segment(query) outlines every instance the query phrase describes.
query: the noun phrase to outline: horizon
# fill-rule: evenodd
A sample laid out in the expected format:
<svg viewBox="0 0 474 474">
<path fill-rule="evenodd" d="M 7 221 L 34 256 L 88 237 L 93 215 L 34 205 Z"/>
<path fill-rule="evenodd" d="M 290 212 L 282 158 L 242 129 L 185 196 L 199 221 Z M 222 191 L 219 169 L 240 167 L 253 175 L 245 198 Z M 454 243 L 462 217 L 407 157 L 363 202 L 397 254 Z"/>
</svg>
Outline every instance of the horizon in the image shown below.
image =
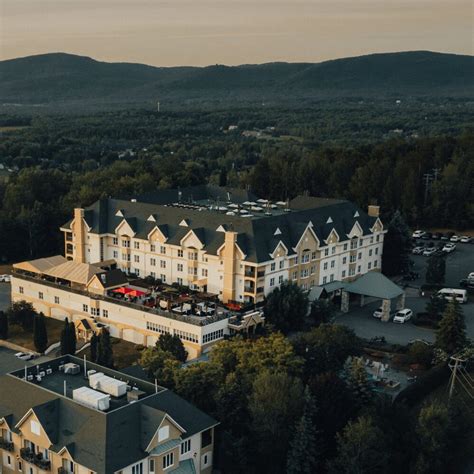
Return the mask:
<svg viewBox="0 0 474 474">
<path fill-rule="evenodd" d="M 471 27 L 472 23 L 471 3 L 465 0 L 454 0 L 449 3 L 438 0 L 365 0 L 361 2 L 350 0 L 325 0 L 289 2 L 284 0 L 228 1 L 207 0 L 199 5 L 183 0 L 157 2 L 150 0 L 139 0 L 131 5 L 122 0 L 103 0 L 99 3 L 88 0 L 45 0 L 40 4 L 33 0 L 3 0 L 2 5 L 2 25 L 0 59 L 4 60 L 58 51 L 58 45 L 69 54 L 92 57 L 100 61 L 140 63 L 158 67 L 257 64 L 280 62 L 315 63 L 336 59 L 380 53 L 420 50 L 454 54 L 472 55 Z"/>
</svg>

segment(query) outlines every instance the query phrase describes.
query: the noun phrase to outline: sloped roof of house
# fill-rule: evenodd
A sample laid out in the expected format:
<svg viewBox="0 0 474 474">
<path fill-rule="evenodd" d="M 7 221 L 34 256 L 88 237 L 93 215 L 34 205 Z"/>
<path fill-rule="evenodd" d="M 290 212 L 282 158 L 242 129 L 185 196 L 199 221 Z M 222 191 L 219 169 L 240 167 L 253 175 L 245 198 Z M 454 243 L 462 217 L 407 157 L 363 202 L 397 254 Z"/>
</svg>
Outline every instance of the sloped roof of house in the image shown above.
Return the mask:
<svg viewBox="0 0 474 474">
<path fill-rule="evenodd" d="M 53 277 L 69 281 L 80 284 L 86 285 L 95 274 L 103 272 L 103 270 L 90 264 L 71 261 L 67 261 L 63 263 L 43 272 L 43 274 Z"/>
<path fill-rule="evenodd" d="M 39 273 L 43 274 L 54 267 L 55 267 L 68 261 L 66 258 L 60 255 L 55 256 L 17 263 L 13 265 L 13 268 L 22 270 L 34 273 Z"/>
<path fill-rule="evenodd" d="M 405 291 L 380 272 L 372 271 L 363 275 L 353 282 L 346 284 L 345 288 L 348 292 L 373 297 L 385 299 L 392 299 L 403 294 Z"/>
<path fill-rule="evenodd" d="M 270 255 L 281 240 L 291 255 L 310 222 L 315 234 L 323 247 L 333 228 L 337 233 L 341 241 L 346 240 L 357 221 L 364 235 L 369 234 L 377 218 L 370 216 L 354 204 L 343 200 L 316 198 L 305 196 L 299 196 L 290 202 L 290 212 L 275 209 L 270 217 L 262 213 L 257 213 L 252 217 L 233 216 L 205 208 L 186 208 L 173 205 L 173 201 L 162 198 L 158 198 L 156 194 L 154 199 L 132 201 L 112 199 L 101 199 L 86 209 L 84 217 L 93 234 L 114 234 L 116 229 L 125 218 L 134 232 L 134 237 L 147 240 L 150 232 L 157 226 L 162 230 L 169 244 L 179 245 L 184 236 L 192 229 L 200 240 L 207 252 L 215 255 L 224 242 L 225 234 L 217 229 L 221 227 L 238 233 L 237 242 L 249 262 L 264 262 L 271 259 Z M 179 225 L 184 220 L 188 221 L 188 227 Z M 62 228 L 70 228 L 71 220 Z M 153 222 L 148 219 L 151 214 L 154 218 Z M 119 209 L 124 216 L 117 215 Z"/>
</svg>

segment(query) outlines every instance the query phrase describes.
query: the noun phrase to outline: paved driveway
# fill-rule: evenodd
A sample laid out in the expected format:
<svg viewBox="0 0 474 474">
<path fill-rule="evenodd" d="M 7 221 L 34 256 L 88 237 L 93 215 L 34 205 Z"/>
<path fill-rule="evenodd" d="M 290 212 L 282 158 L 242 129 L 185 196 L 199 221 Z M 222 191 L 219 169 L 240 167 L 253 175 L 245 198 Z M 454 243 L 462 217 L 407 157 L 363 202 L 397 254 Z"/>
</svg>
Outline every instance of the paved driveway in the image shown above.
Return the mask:
<svg viewBox="0 0 474 474">
<path fill-rule="evenodd" d="M 8 283 L 0 283 L 0 311 L 8 309 L 10 305 L 10 299 L 11 285 Z"/>
<path fill-rule="evenodd" d="M 338 315 L 335 320 L 336 323 L 345 325 L 353 329 L 358 336 L 367 339 L 379 336 L 384 336 L 387 342 L 404 345 L 414 339 L 423 339 L 431 342 L 435 342 L 435 333 L 433 330 L 419 327 L 414 325 L 410 322 L 399 324 L 391 322 L 385 323 L 373 317 L 372 314 L 375 309 L 380 306 L 380 302 L 373 302 L 361 308 L 354 307 L 350 313 Z M 468 303 L 462 305 L 465 318 L 468 336 L 474 340 L 474 302 Z M 406 307 L 412 309 L 415 313 L 424 311 L 428 298 L 412 297 L 406 297 Z"/>
<path fill-rule="evenodd" d="M 23 369 L 25 365 L 29 367 L 46 361 L 50 360 L 51 358 L 47 356 L 42 356 L 37 358 L 32 361 L 23 361 L 15 357 L 16 351 L 4 347 L 0 347 L 0 376 L 5 374 L 19 369 Z"/>
</svg>

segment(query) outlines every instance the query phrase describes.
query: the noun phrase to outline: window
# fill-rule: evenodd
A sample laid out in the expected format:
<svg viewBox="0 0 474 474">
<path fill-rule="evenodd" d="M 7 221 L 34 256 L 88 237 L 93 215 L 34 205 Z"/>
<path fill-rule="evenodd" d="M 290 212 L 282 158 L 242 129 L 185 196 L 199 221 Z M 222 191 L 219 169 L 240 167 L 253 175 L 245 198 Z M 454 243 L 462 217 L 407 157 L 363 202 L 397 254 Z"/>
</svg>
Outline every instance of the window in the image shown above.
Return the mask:
<svg viewBox="0 0 474 474">
<path fill-rule="evenodd" d="M 209 429 L 201 433 L 201 448 L 204 448 L 212 443 L 212 429 Z"/>
<path fill-rule="evenodd" d="M 356 260 L 356 255 L 351 255 L 350 258 L 350 263 L 354 263 Z"/>
<path fill-rule="evenodd" d="M 343 246 L 343 250 L 346 251 L 347 251 L 348 247 L 348 245 L 346 242 Z"/>
<path fill-rule="evenodd" d="M 132 474 L 143 474 L 143 462 L 141 462 L 137 464 L 133 466 L 132 467 Z"/>
<path fill-rule="evenodd" d="M 353 239 L 351 241 L 351 249 L 355 249 L 357 248 L 357 244 L 358 242 L 357 238 Z"/>
<path fill-rule="evenodd" d="M 375 255 L 378 255 L 378 252 L 379 248 L 377 248 L 379 247 L 375 248 Z"/>
<path fill-rule="evenodd" d="M 166 261 L 164 260 L 160 260 L 160 268 L 166 268 Z"/>
<path fill-rule="evenodd" d="M 310 254 L 308 253 L 306 253 L 302 255 L 302 263 L 306 263 L 309 262 L 310 258 Z"/>
<path fill-rule="evenodd" d="M 155 279 L 156 279 L 156 272 L 152 272 L 154 271 L 150 272 L 150 276 Z"/>
<path fill-rule="evenodd" d="M 354 276 L 355 274 L 355 268 L 350 268 L 349 271 L 349 276 Z"/>
<path fill-rule="evenodd" d="M 139 242 L 134 242 L 134 247 L 135 249 L 139 249 L 140 247 L 140 246 Z"/>
<path fill-rule="evenodd" d="M 372 262 L 368 262 L 368 269 L 370 270 L 372 266 Z"/>
<path fill-rule="evenodd" d="M 40 425 L 36 420 L 31 420 L 30 424 L 30 428 L 32 433 L 39 436 L 41 434 Z"/>
<path fill-rule="evenodd" d="M 279 268 L 282 269 L 284 268 L 284 264 L 285 264 L 284 260 L 281 260 L 279 263 Z"/>
<path fill-rule="evenodd" d="M 323 266 L 323 269 L 326 270 L 328 269 L 328 262 L 325 262 Z"/>
<path fill-rule="evenodd" d="M 179 263 L 177 265 L 177 271 L 182 272 L 183 270 L 183 264 Z"/>
<path fill-rule="evenodd" d="M 326 248 L 324 254 L 326 256 L 330 255 L 329 254 L 329 248 Z"/>
<path fill-rule="evenodd" d="M 345 264 L 347 263 L 347 257 L 343 257 L 343 259 L 342 263 Z"/>
<path fill-rule="evenodd" d="M 170 329 L 168 327 L 155 323 L 154 323 L 147 321 L 146 326 L 147 326 L 147 330 L 150 330 L 161 334 L 170 333 Z"/>
<path fill-rule="evenodd" d="M 44 295 L 43 292 L 39 292 L 39 299 L 42 300 L 44 299 Z"/>
<path fill-rule="evenodd" d="M 361 272 L 361 268 L 360 264 L 357 268 L 357 272 L 360 273 Z"/>
<path fill-rule="evenodd" d="M 283 275 L 280 275 L 278 281 L 279 284 L 282 284 L 283 282 Z"/>
<path fill-rule="evenodd" d="M 169 438 L 169 426 L 167 425 L 162 427 L 161 427 L 158 432 L 158 441 L 160 442 Z"/>
<path fill-rule="evenodd" d="M 20 286 L 19 288 L 19 292 L 20 294 L 24 294 L 24 287 Z"/>
<path fill-rule="evenodd" d="M 276 279 L 272 278 L 270 280 L 269 286 L 270 284 L 270 287 L 273 287 L 275 284 L 275 280 Z"/>
<path fill-rule="evenodd" d="M 359 260 L 362 259 L 362 252 L 359 252 L 358 254 L 358 258 Z"/>
<path fill-rule="evenodd" d="M 191 260 L 198 260 L 198 253 L 196 252 L 188 252 L 188 259 Z"/>
<path fill-rule="evenodd" d="M 133 273 L 137 276 L 141 275 L 140 274 L 140 270 L 135 268 L 134 270 L 133 268 Z"/>
<path fill-rule="evenodd" d="M 370 242 L 372 245 L 374 241 L 374 237 L 372 235 L 370 238 Z"/>
<path fill-rule="evenodd" d="M 172 466 L 174 463 L 174 454 L 175 453 L 171 452 L 166 454 L 163 456 L 163 469 L 165 469 Z"/>
<path fill-rule="evenodd" d="M 373 256 L 372 255 L 373 250 L 371 249 L 369 249 L 369 256 Z"/>
<path fill-rule="evenodd" d="M 336 252 L 336 247 L 333 247 L 332 250 L 332 254 L 335 254 Z"/>
<path fill-rule="evenodd" d="M 166 254 L 166 247 L 164 246 L 160 246 L 160 253 L 162 254 Z"/>
<path fill-rule="evenodd" d="M 179 249 L 178 252 L 178 257 L 182 258 L 183 256 L 183 250 Z"/>
<path fill-rule="evenodd" d="M 22 467 L 23 469 L 22 461 L 18 461 L 18 469 L 21 473 L 23 471 Z"/>
<path fill-rule="evenodd" d="M 156 252 L 156 245 L 152 244 L 150 244 L 150 251 L 152 252 Z"/>
<path fill-rule="evenodd" d="M 88 314 L 88 306 L 87 304 L 83 304 L 83 312 L 87 312 Z"/>
<path fill-rule="evenodd" d="M 202 269 L 202 275 L 203 277 L 207 277 L 208 275 L 208 269 Z"/>
<path fill-rule="evenodd" d="M 332 260 L 331 263 L 331 268 L 335 268 L 335 260 Z"/>
<path fill-rule="evenodd" d="M 300 274 L 301 276 L 301 278 L 307 278 L 309 275 L 309 270 L 307 269 L 303 269 Z"/>
<path fill-rule="evenodd" d="M 150 459 L 149 464 L 149 469 L 150 473 L 154 473 L 155 469 L 155 461 L 152 459 Z"/>
<path fill-rule="evenodd" d="M 212 461 L 212 454 L 213 453 L 209 452 L 202 455 L 201 460 L 202 466 L 203 468 L 211 465 Z"/>
<path fill-rule="evenodd" d="M 380 240 L 380 235 L 377 235 L 376 237 L 376 241 L 379 242 Z"/>
<path fill-rule="evenodd" d="M 102 315 L 104 318 L 108 318 L 109 316 L 108 310 L 104 309 L 102 311 Z"/>
<path fill-rule="evenodd" d="M 112 241 L 113 240 L 112 244 L 113 242 L 113 245 L 118 245 L 118 239 L 117 237 L 113 237 Z"/>
<path fill-rule="evenodd" d="M 187 439 L 181 443 L 181 455 L 188 453 L 191 449 L 191 439 Z"/>
<path fill-rule="evenodd" d="M 330 282 L 333 282 L 334 280 L 334 274 L 331 274 L 330 277 Z"/>
<path fill-rule="evenodd" d="M 324 276 L 323 279 L 323 284 L 326 284 L 327 282 L 327 276 Z"/>
<path fill-rule="evenodd" d="M 311 255 L 311 259 L 314 260 L 316 259 L 317 252 L 315 251 L 313 251 Z"/>
<path fill-rule="evenodd" d="M 378 264 L 378 262 L 376 259 L 374 262 L 374 268 L 376 268 Z"/>
<path fill-rule="evenodd" d="M 310 267 L 310 272 L 312 276 L 315 272 L 315 269 L 316 267 L 317 266 L 313 265 Z"/>
<path fill-rule="evenodd" d="M 342 272 L 342 278 L 345 278 L 346 274 L 346 272 L 344 269 Z"/>
<path fill-rule="evenodd" d="M 188 274 L 190 275 L 197 276 L 198 269 L 197 268 L 193 268 L 192 267 L 188 268 Z"/>
<path fill-rule="evenodd" d="M 276 265 L 275 263 L 271 263 L 270 267 L 270 271 L 275 271 Z"/>
<path fill-rule="evenodd" d="M 58 296 L 55 296 L 54 299 L 55 304 L 60 304 L 60 300 Z"/>
<path fill-rule="evenodd" d="M 156 266 L 156 260 L 155 258 L 151 258 L 150 261 L 150 265 L 152 266 Z"/>
<path fill-rule="evenodd" d="M 160 278 L 163 283 L 167 282 L 166 281 L 166 275 L 164 274 L 160 274 Z"/>
<path fill-rule="evenodd" d="M 118 258 L 118 251 L 115 251 L 114 249 L 113 254 L 113 258 L 116 259 Z"/>
<path fill-rule="evenodd" d="M 12 465 L 11 460 L 11 456 L 9 455 L 7 455 L 7 464 L 10 468 Z"/>
<path fill-rule="evenodd" d="M 139 263 L 140 262 L 140 258 L 139 255 L 134 255 L 134 261 L 135 263 Z"/>
<path fill-rule="evenodd" d="M 359 246 L 363 246 L 363 240 L 362 237 L 359 241 Z"/>
<path fill-rule="evenodd" d="M 294 271 L 292 276 L 293 280 L 296 280 L 297 278 L 297 273 L 298 272 Z"/>
<path fill-rule="evenodd" d="M 122 240 L 122 246 L 126 248 L 129 248 L 130 246 L 130 241 L 128 240 L 124 240 L 126 239 Z"/>
<path fill-rule="evenodd" d="M 91 315 L 95 316 L 99 316 L 99 309 L 95 308 L 92 308 L 91 306 Z"/>
<path fill-rule="evenodd" d="M 183 279 L 179 277 L 178 276 L 177 281 L 178 285 L 182 286 L 183 284 Z"/>
<path fill-rule="evenodd" d="M 224 334 L 224 330 L 222 329 L 203 335 L 203 344 L 210 342 L 217 339 L 223 338 Z"/>
</svg>

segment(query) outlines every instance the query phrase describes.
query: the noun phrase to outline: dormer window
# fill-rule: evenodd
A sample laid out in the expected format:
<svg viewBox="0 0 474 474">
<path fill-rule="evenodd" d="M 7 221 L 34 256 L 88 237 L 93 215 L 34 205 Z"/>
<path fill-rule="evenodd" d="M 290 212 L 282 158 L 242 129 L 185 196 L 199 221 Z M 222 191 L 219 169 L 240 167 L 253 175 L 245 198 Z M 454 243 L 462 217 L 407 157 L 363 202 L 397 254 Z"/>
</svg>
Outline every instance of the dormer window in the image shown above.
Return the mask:
<svg viewBox="0 0 474 474">
<path fill-rule="evenodd" d="M 187 220 L 185 219 L 183 219 L 179 224 L 179 226 L 188 227 L 189 227 L 189 224 Z"/>
<path fill-rule="evenodd" d="M 326 224 L 334 223 L 333 222 L 333 221 L 331 217 L 329 216 L 326 222 Z"/>
</svg>

